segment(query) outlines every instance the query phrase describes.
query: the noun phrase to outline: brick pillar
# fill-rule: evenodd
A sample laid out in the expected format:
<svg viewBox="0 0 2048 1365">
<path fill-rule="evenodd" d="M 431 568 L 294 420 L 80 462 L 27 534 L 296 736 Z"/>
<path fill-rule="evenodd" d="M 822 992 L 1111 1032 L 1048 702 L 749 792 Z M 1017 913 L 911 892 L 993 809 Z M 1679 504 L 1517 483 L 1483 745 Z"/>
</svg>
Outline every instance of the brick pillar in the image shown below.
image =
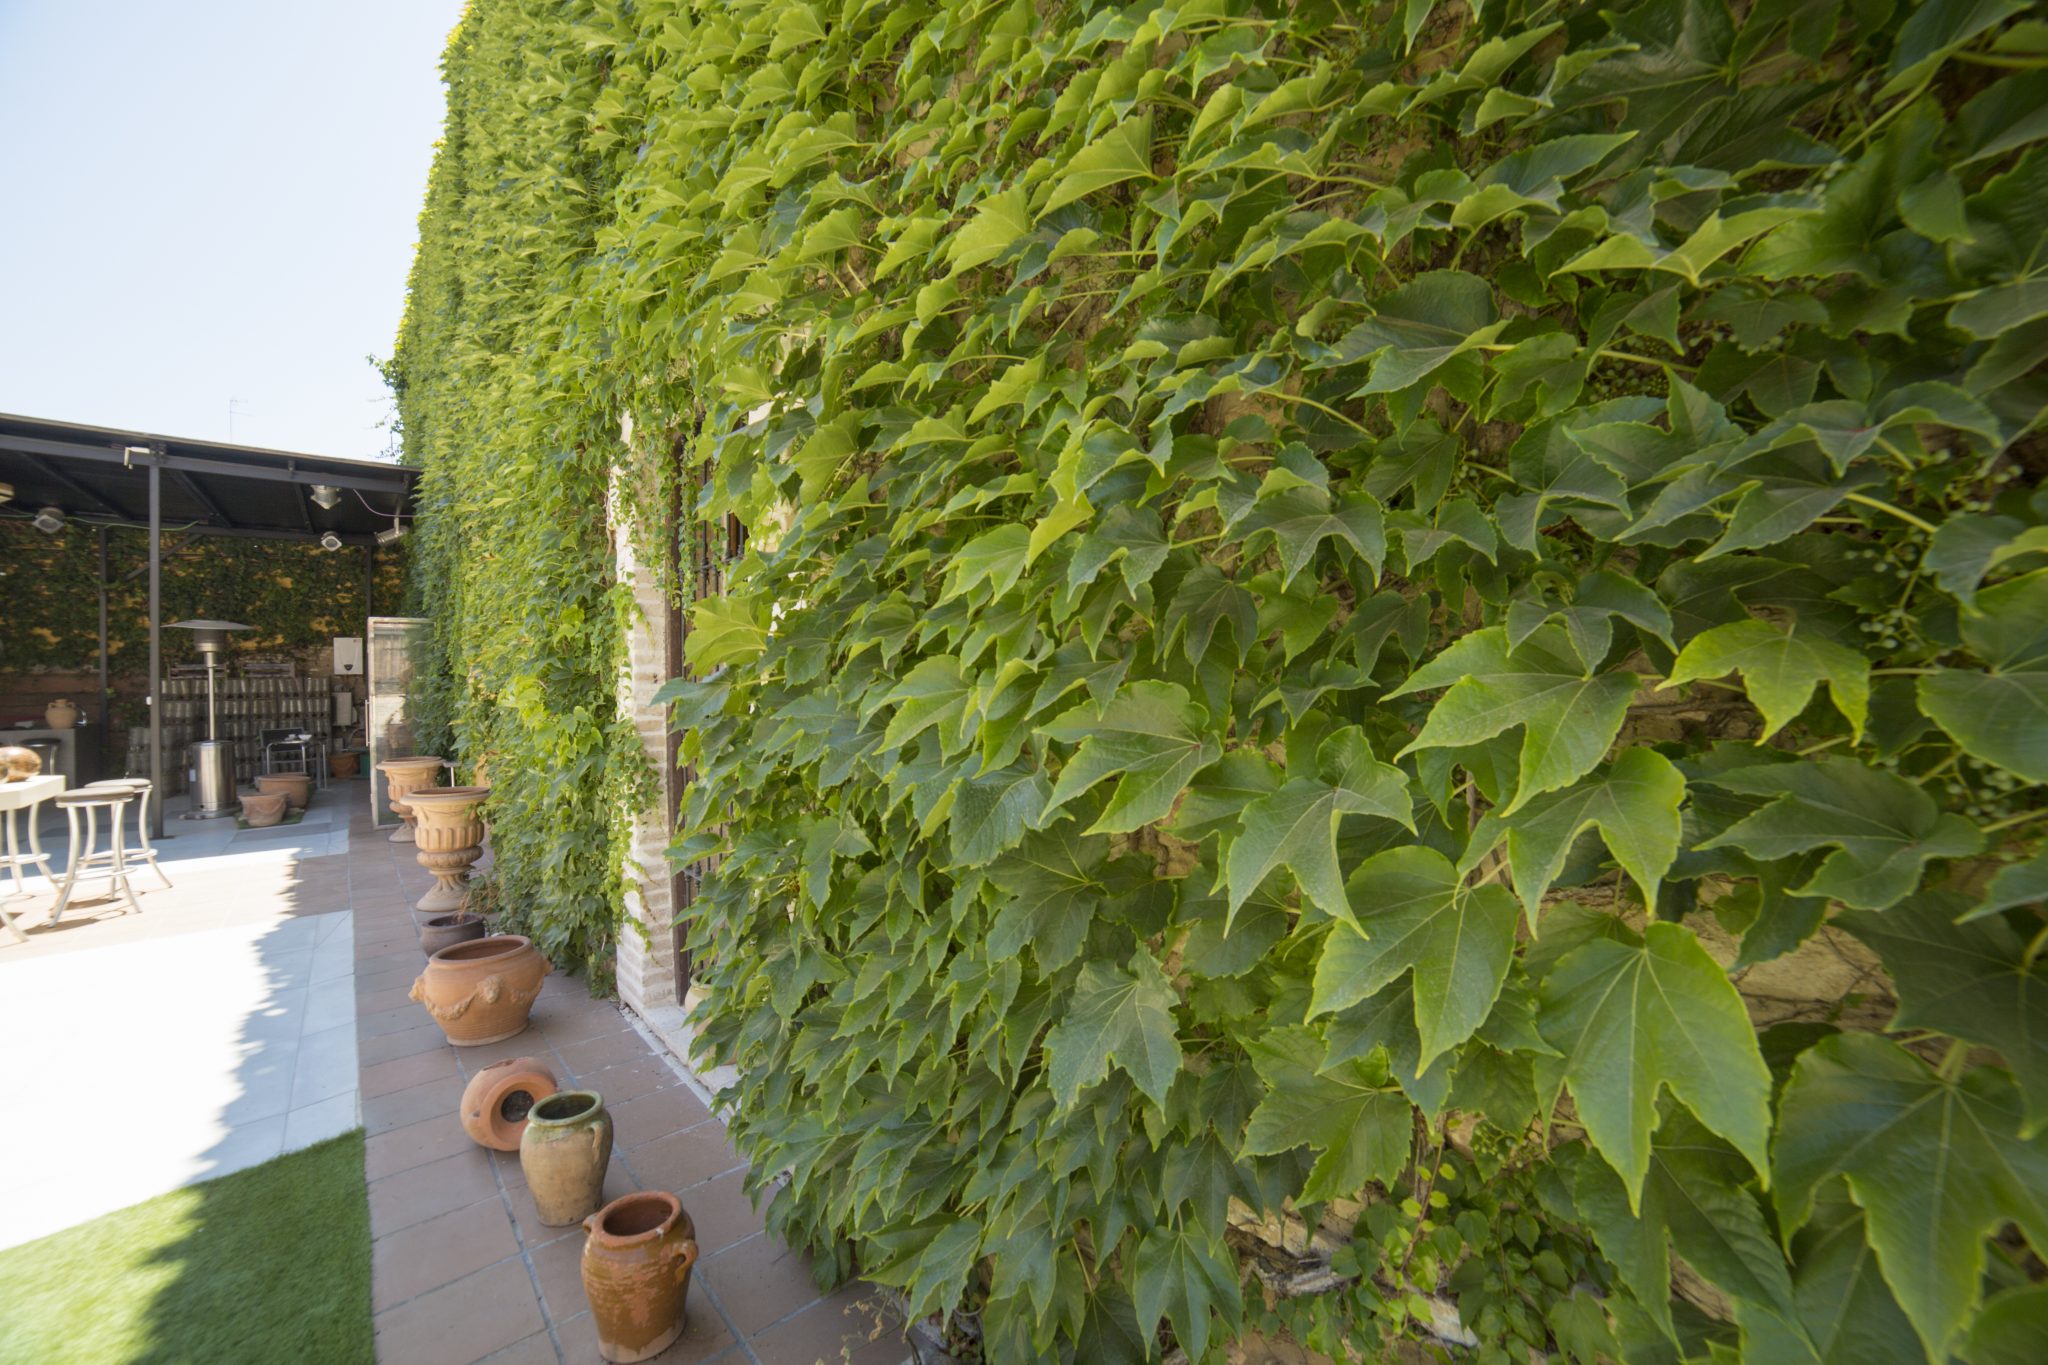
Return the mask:
<svg viewBox="0 0 2048 1365">
<path fill-rule="evenodd" d="M 632 841 L 616 967 L 620 993 L 626 1004 L 643 1016 L 678 1005 L 670 872 L 665 850 L 669 841 L 664 802 L 659 796 L 647 808 L 632 814 Z M 613 554 L 618 581 L 629 586 L 637 610 L 627 632 L 628 656 L 618 680 L 617 696 L 621 714 L 632 721 L 651 765 L 660 774 L 666 765 L 666 716 L 652 700 L 667 674 L 666 625 L 668 615 L 657 566 L 641 564 L 629 529 L 616 514 L 612 519 Z M 617 507 L 619 472 L 615 470 L 612 504 Z M 630 417 L 622 426 L 625 440 L 631 442 Z"/>
</svg>

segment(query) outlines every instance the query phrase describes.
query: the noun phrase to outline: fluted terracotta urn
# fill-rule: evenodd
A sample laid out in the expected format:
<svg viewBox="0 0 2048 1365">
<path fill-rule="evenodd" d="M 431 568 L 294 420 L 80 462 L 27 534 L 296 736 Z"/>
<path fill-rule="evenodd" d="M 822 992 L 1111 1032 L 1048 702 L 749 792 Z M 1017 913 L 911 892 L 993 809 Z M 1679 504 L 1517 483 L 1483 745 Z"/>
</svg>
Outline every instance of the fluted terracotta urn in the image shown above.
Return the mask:
<svg viewBox="0 0 2048 1365">
<path fill-rule="evenodd" d="M 402 819 L 400 827 L 389 836 L 391 843 L 415 843 L 414 814 L 404 798 L 411 792 L 436 785 L 444 760 L 437 756 L 413 756 L 383 760 L 375 766 L 386 776 L 389 808 Z"/>
<path fill-rule="evenodd" d="M 420 912 L 437 915 L 462 908 L 468 897 L 469 868 L 480 856 L 485 829 L 481 815 L 482 804 L 492 790 L 487 785 L 443 788 L 416 788 L 407 795 L 406 802 L 413 812 L 418 862 L 436 878 L 436 885 L 415 903 Z"/>
</svg>

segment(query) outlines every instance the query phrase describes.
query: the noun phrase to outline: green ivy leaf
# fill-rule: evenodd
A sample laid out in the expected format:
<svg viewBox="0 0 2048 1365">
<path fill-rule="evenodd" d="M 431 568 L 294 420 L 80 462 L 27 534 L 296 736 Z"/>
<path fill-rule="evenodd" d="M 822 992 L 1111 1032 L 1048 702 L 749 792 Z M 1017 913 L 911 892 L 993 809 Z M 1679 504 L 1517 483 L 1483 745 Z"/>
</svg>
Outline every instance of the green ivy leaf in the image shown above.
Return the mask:
<svg viewBox="0 0 2048 1365">
<path fill-rule="evenodd" d="M 1037 823 L 1044 824 L 1064 805 L 1108 778 L 1118 778 L 1114 793 L 1088 833 L 1121 833 L 1165 819 L 1192 778 L 1220 756 L 1221 749 L 1209 728 L 1208 713 L 1177 684 L 1146 681 L 1126 685 L 1106 706 L 1083 703 L 1044 727 L 1046 737 L 1081 746 L 1062 769 Z"/>
<path fill-rule="evenodd" d="M 1685 797 L 1685 779 L 1671 763 L 1652 749 L 1628 748 L 1606 770 L 1567 789 L 1533 798 L 1511 819 L 1489 812 L 1474 832 L 1460 866 L 1470 870 L 1505 837 L 1514 886 L 1533 930 L 1541 897 L 1561 871 L 1578 834 L 1597 827 L 1610 852 L 1641 889 L 1646 906 L 1655 906 L 1662 878 L 1677 857 L 1682 825 L 1679 808 Z"/>
<path fill-rule="evenodd" d="M 1590 1140 L 1624 1181 L 1632 1211 L 1640 1209 L 1660 1091 L 1667 1089 L 1709 1128 L 1731 1142 L 1760 1174 L 1769 1177 L 1770 1079 L 1740 995 L 1691 932 L 1679 925 L 1652 922 L 1638 941 L 1632 934 L 1592 939 L 1564 955 L 1541 981 L 1538 1028 L 1562 1060 L 1539 1063 L 1539 1076 L 1551 1072 L 1550 1093 L 1559 1082 L 1569 1088 Z"/>
<path fill-rule="evenodd" d="M 768 637 L 765 615 L 749 599 L 729 597 L 707 598 L 691 604 L 689 626 L 685 637 L 685 659 L 693 670 L 711 670 L 731 664 L 743 664 L 758 658 L 766 648 Z"/>
<path fill-rule="evenodd" d="M 1423 273 L 1379 300 L 1373 318 L 1353 328 L 1336 346 L 1337 364 L 1374 360 L 1367 380 L 1353 396 L 1398 392 L 1420 382 L 1458 355 L 1492 342 L 1507 324 L 1498 320 L 1491 285 L 1476 275 L 1450 270 Z"/>
<path fill-rule="evenodd" d="M 1133 956 L 1126 972 L 1097 960 L 1083 963 L 1069 1010 L 1046 1036 L 1047 1072 L 1054 1097 L 1062 1107 L 1072 1107 L 1082 1089 L 1106 1079 L 1112 1064 L 1124 1071 L 1155 1104 L 1162 1105 L 1182 1062 L 1173 1015 L 1176 996 L 1151 954 L 1141 949 Z"/>
<path fill-rule="evenodd" d="M 1970 755 L 2015 773 L 2031 783 L 2048 782 L 2048 571 L 2043 569 L 1977 593 L 1978 614 L 1961 620 L 1963 641 L 1991 666 L 1986 672 L 1947 668 L 1917 680 L 1921 708 Z"/>
<path fill-rule="evenodd" d="M 1152 176 L 1152 128 L 1150 112 L 1134 115 L 1093 141 L 1070 159 L 1039 212 L 1041 217 L 1091 193 L 1131 179 Z"/>
<path fill-rule="evenodd" d="M 1194 1359 L 1207 1349 L 1213 1315 L 1220 1309 L 1226 1321 L 1235 1321 L 1243 1311 L 1237 1257 L 1218 1240 L 1213 1240 L 1197 1225 L 1185 1224 L 1178 1226 L 1163 1224 L 1153 1229 L 1137 1246 L 1132 1263 L 1132 1296 L 1138 1325 L 1150 1339 L 1162 1318 L 1172 1323 L 1175 1335 Z"/>
<path fill-rule="evenodd" d="M 1932 1360 L 1943 1358 L 1980 1297 L 1986 1239 L 2012 1221 L 2035 1246 L 2048 1246 L 2048 1134 L 2022 1141 L 2020 1103 L 2010 1081 L 1994 1070 L 1977 1069 L 1950 1083 L 1895 1045 L 1868 1034 L 1840 1034 L 1822 1040 L 1801 1055 L 1783 1095 L 1774 1149 L 1777 1205 L 1785 1237 L 1807 1224 L 1820 1184 L 1840 1175 L 1867 1218 L 1867 1235 L 1881 1270 Z"/>
<path fill-rule="evenodd" d="M 1793 626 L 1787 631 L 1761 620 L 1754 619 L 1713 627 L 1690 640 L 1678 656 L 1662 688 L 1668 688 L 1704 678 L 1718 678 L 1740 670 L 1747 694 L 1765 718 L 1766 730 L 1759 742 L 1777 733 L 1804 711 L 1818 685 L 1825 680 L 1836 707 L 1850 723 L 1853 737 L 1860 739 L 1868 711 L 1870 664 L 1863 655 Z"/>
<path fill-rule="evenodd" d="M 1317 777 L 1293 779 L 1271 794 L 1256 798 L 1244 805 L 1240 832 L 1230 845 L 1225 868 L 1232 915 L 1273 871 L 1283 866 L 1293 873 L 1305 898 L 1336 918 L 1349 919 L 1352 911 L 1338 863 L 1336 835 L 1344 815 L 1377 815 L 1413 829 L 1412 802 L 1402 770 L 1377 760 L 1358 727 L 1350 727 L 1327 738 L 1319 749 Z"/>
<path fill-rule="evenodd" d="M 1359 1058 L 1326 1066 L 1323 1042 L 1313 1029 L 1296 1027 L 1273 1030 L 1251 1048 L 1254 1064 L 1269 1089 L 1245 1128 L 1245 1155 L 1273 1154 L 1308 1145 L 1320 1154 L 1303 1189 L 1303 1200 L 1315 1201 L 1355 1195 L 1371 1181 L 1391 1186 L 1408 1163 L 1414 1131 L 1413 1107 L 1381 1068 Z"/>
<path fill-rule="evenodd" d="M 1297 487 L 1257 501 L 1228 529 L 1242 536 L 1248 548 L 1267 538 L 1278 548 L 1284 571 L 1283 585 L 1290 582 L 1309 564 L 1322 540 L 1334 537 L 1341 540 L 1371 567 L 1376 582 L 1385 560 L 1385 533 L 1379 502 L 1366 493 L 1352 493 L 1333 500 L 1325 488 Z"/>
</svg>

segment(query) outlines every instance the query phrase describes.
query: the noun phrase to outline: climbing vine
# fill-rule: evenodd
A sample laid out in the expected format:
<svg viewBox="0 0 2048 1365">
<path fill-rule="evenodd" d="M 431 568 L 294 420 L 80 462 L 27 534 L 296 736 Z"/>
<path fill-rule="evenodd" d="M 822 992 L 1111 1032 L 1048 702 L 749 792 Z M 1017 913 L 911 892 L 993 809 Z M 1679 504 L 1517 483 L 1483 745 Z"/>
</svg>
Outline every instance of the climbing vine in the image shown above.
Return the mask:
<svg viewBox="0 0 2048 1365">
<path fill-rule="evenodd" d="M 562 6 L 478 1 L 450 53 L 451 108 L 400 363 L 408 447 L 428 468 L 420 586 L 441 613 L 448 723 L 549 789 L 498 857 L 571 924 L 595 880 L 545 857 L 603 822 L 620 735 L 604 714 L 624 611 L 603 580 L 606 480 L 624 468 L 622 511 L 659 509 L 649 468 L 677 444 L 704 481 L 688 513 L 752 529 L 725 595 L 696 603 L 675 702 L 695 776 L 675 857 L 720 860 L 692 914 L 705 1056 L 738 1067 L 732 1128 L 774 1225 L 834 1272 L 890 1283 L 993 1360 L 1216 1360 L 1245 1331 L 1284 1331 L 1341 1360 L 1433 1341 L 1488 1359 L 2012 1360 L 2048 1328 L 2048 925 L 2040 828 L 2048 762 L 2048 497 L 2040 489 L 2048 303 L 2048 28 L 2017 0 L 1391 4 L 1005 0 L 660 0 Z"/>
</svg>

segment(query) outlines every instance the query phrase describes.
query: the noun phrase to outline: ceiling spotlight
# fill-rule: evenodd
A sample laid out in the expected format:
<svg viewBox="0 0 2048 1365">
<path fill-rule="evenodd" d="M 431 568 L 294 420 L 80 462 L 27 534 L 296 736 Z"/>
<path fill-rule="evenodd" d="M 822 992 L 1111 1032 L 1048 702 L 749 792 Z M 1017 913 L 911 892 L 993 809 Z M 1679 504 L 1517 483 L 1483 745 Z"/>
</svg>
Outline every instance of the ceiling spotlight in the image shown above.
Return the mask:
<svg viewBox="0 0 2048 1365">
<path fill-rule="evenodd" d="M 343 543 L 340 537 L 334 531 L 330 530 L 322 533 L 319 539 L 320 546 L 327 551 L 336 551 L 340 549 Z"/>
<path fill-rule="evenodd" d="M 379 531 L 375 535 L 376 543 L 380 545 L 389 545 L 401 539 L 405 534 L 405 528 L 395 520 L 393 526 Z"/>
<path fill-rule="evenodd" d="M 323 510 L 332 510 L 341 500 L 340 490 L 337 486 L 322 484 L 312 484 L 310 496 L 312 501 Z"/>
<path fill-rule="evenodd" d="M 65 517 L 61 509 L 53 506 L 46 506 L 39 511 L 32 520 L 32 524 L 40 531 L 52 535 L 61 531 L 65 524 Z"/>
<path fill-rule="evenodd" d="M 11 501 L 14 495 L 14 489 L 11 484 L 0 480 L 0 505 Z"/>
</svg>

